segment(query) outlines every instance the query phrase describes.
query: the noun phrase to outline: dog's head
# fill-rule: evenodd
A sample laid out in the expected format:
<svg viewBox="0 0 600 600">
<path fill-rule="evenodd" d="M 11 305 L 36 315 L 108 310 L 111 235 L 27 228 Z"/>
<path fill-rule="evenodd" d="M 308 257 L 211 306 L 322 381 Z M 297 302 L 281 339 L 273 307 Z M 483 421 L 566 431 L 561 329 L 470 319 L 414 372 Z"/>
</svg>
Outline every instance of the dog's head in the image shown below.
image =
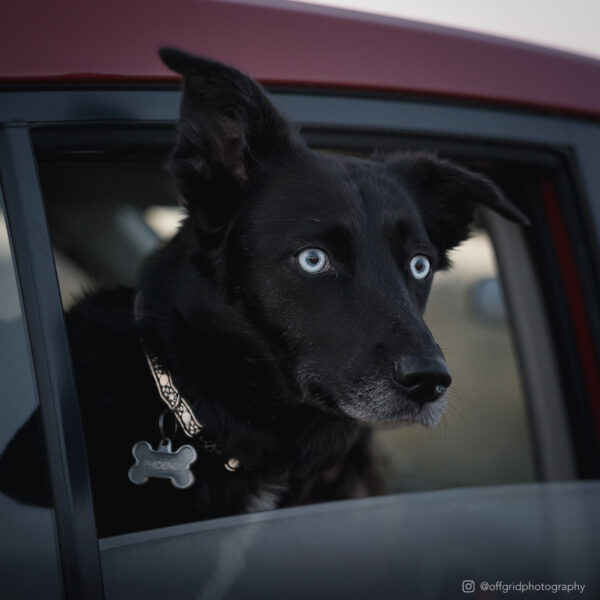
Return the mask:
<svg viewBox="0 0 600 600">
<path fill-rule="evenodd" d="M 467 237 L 476 204 L 482 204 L 515 221 L 527 221 L 488 179 L 426 154 L 397 154 L 378 161 L 331 155 L 310 150 L 293 127 L 278 113 L 259 84 L 233 68 L 167 48 L 160 53 L 167 65 L 185 78 L 178 141 L 169 164 L 190 215 L 183 229 L 207 238 L 205 258 L 197 263 L 198 277 L 209 278 L 228 304 L 246 317 L 267 341 L 290 391 L 301 401 L 372 425 L 417 422 L 428 426 L 437 423 L 443 411 L 451 379 L 442 354 L 422 318 L 435 271 L 448 267 L 447 252 Z"/>
</svg>

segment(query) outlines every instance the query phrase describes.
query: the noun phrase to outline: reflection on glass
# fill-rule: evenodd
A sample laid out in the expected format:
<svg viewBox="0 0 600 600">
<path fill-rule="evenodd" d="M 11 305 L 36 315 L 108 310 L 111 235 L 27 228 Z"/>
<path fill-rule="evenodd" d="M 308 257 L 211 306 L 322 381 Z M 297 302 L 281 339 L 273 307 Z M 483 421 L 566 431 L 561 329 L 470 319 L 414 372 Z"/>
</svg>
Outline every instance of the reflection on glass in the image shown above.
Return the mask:
<svg viewBox="0 0 600 600">
<path fill-rule="evenodd" d="M 57 546 L 54 510 L 22 504 L 0 493 L 0 597 L 14 599 L 49 598 L 62 598 L 62 588 Z M 6 224 L 3 198 L 0 190 L 0 380 L 2 388 L 0 395 L 0 455 L 4 452 L 6 446 L 31 415 L 38 404 L 28 344 L 26 328 L 20 304 L 18 287 Z M 23 469 L 16 478 L 22 480 L 23 470 L 27 478 L 27 462 L 32 458 L 24 454 L 22 463 L 12 464 L 9 474 L 3 472 L 2 487 L 6 485 L 8 477 L 12 480 L 15 470 Z"/>
</svg>

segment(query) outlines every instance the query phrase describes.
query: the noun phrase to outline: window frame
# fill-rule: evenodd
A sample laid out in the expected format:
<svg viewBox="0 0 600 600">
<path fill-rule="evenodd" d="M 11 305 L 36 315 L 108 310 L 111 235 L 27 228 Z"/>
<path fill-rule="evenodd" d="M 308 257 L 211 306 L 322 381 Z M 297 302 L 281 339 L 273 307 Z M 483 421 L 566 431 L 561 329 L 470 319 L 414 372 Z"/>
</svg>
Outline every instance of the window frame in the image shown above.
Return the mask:
<svg viewBox="0 0 600 600">
<path fill-rule="evenodd" d="M 69 598 L 103 598 L 103 585 L 83 433 L 52 250 L 44 214 L 43 203 L 27 124 L 18 122 L 3 125 L 0 129 L 0 176 L 4 193 L 7 226 L 12 244 L 30 346 L 41 415 L 41 421 L 54 506 L 65 596 Z"/>
<path fill-rule="evenodd" d="M 0 163 L 8 214 L 32 346 L 56 504 L 67 590 L 88 590 L 86 597 L 102 597 L 102 587 L 88 475 L 76 394 L 56 276 L 29 131 L 47 125 L 95 124 L 100 125 L 134 123 L 140 126 L 173 124 L 178 116 L 181 93 L 174 85 L 141 89 L 94 89 L 5 91 L 0 94 Z M 600 228 L 600 170 L 596 169 L 593 148 L 600 147 L 600 129 L 597 123 L 568 117 L 530 113 L 511 109 L 487 108 L 414 99 L 320 93 L 303 90 L 273 90 L 273 99 L 282 111 L 307 131 L 368 132 L 412 136 L 422 139 L 452 139 L 492 146 L 500 144 L 537 151 L 549 150 L 570 158 L 566 176 L 580 201 L 570 207 L 563 202 L 559 209 L 568 216 L 566 225 L 571 245 L 580 257 L 585 250 L 573 242 L 576 227 L 584 226 L 584 247 L 588 249 L 587 270 L 597 277 L 583 291 L 596 353 L 599 345 L 600 329 L 591 309 L 598 293 L 598 240 Z M 577 473 L 568 457 L 572 449 L 574 431 L 568 429 L 556 440 L 550 432 L 540 446 L 541 456 L 564 456 L 563 464 L 552 459 L 546 473 L 549 478 L 571 478 Z M 545 366 L 532 369 L 535 350 L 521 348 L 521 367 L 539 384 L 545 368 L 555 369 L 557 360 L 554 346 L 548 356 L 539 358 Z M 492 226 L 496 247 L 507 253 L 514 238 L 498 222 Z M 598 458 L 597 444 L 600 430 L 597 424 L 596 440 L 588 441 L 585 450 Z M 555 410 L 564 410 L 566 397 L 561 392 L 553 403 Z M 532 293 L 526 282 L 520 281 L 508 285 Z M 545 315 L 540 327 L 547 332 L 553 315 Z M 513 316 L 525 314 L 523 305 L 512 305 Z M 598 474 L 597 465 L 583 469 L 583 475 Z M 588 412 L 594 398 L 588 397 Z M 580 351 L 574 341 L 573 352 Z"/>
</svg>

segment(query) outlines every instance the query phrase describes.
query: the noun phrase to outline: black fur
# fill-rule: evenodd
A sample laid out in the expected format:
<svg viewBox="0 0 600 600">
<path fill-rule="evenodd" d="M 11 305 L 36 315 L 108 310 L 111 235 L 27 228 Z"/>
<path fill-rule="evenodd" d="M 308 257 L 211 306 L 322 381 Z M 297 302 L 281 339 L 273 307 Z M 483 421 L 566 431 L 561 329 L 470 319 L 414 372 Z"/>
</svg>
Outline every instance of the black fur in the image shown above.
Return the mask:
<svg viewBox="0 0 600 600">
<path fill-rule="evenodd" d="M 414 401 L 414 382 L 407 384 L 405 366 L 426 359 L 443 366 L 442 355 L 422 319 L 432 277 L 415 280 L 408 265 L 416 253 L 428 256 L 433 270 L 447 267 L 446 252 L 467 237 L 476 204 L 485 205 L 516 221 L 526 220 L 487 179 L 429 155 L 399 153 L 379 162 L 313 152 L 273 106 L 260 86 L 234 68 L 165 48 L 160 54 L 167 65 L 185 77 L 179 136 L 169 165 L 189 214 L 177 235 L 145 264 L 137 297 L 137 324 L 134 317 L 135 290 L 101 291 L 82 300 L 67 318 L 83 416 L 99 534 L 107 535 L 275 506 L 284 506 L 377 491 L 378 483 L 368 449 L 371 426 L 407 423 L 436 424 L 446 399 L 424 392 Z M 163 407 L 145 360 L 139 337 L 160 359 L 222 453 L 216 457 L 199 446 L 195 485 L 184 492 L 159 479 L 137 487 L 127 479 L 132 445 L 139 440 L 158 441 L 157 419 Z M 297 253 L 311 246 L 326 251 L 332 268 L 314 276 L 301 270 Z M 233 474 L 223 468 L 224 459 L 237 456 L 243 467 Z M 175 443 L 191 442 L 180 434 Z M 12 494 L 27 500 L 27 491 Z"/>
</svg>

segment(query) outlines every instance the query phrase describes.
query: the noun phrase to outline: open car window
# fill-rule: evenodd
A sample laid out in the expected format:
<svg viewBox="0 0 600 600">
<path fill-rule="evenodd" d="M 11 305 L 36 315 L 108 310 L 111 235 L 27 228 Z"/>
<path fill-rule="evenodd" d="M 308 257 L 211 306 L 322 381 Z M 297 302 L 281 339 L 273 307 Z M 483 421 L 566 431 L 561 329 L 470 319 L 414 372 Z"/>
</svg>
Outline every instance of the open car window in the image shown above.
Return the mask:
<svg viewBox="0 0 600 600">
<path fill-rule="evenodd" d="M 429 490 L 469 485 L 487 485 L 533 481 L 541 476 L 535 458 L 535 429 L 530 420 L 527 394 L 519 369 L 519 362 L 492 243 L 483 214 L 474 228 L 472 238 L 452 252 L 453 269 L 437 274 L 425 317 L 446 356 L 454 378 L 449 405 L 441 423 L 433 430 L 415 426 L 376 433 L 376 444 L 390 492 Z M 174 234 L 185 215 L 164 164 L 174 135 L 171 128 L 148 129 L 144 134 L 126 129 L 84 131 L 70 130 L 58 146 L 56 133 L 37 132 L 37 159 L 64 306 L 67 310 L 85 293 L 107 286 L 124 285 L 136 287 L 136 275 L 145 258 Z M 313 145 L 330 152 L 349 152 L 363 156 L 377 149 L 378 137 L 373 137 L 359 150 L 350 150 L 343 142 L 335 148 L 336 135 L 329 135 L 326 144 L 314 134 Z M 486 161 L 482 169 L 502 177 L 502 162 Z M 519 185 L 525 188 L 535 173 L 524 170 Z M 386 152 L 397 150 L 386 140 Z"/>
</svg>

